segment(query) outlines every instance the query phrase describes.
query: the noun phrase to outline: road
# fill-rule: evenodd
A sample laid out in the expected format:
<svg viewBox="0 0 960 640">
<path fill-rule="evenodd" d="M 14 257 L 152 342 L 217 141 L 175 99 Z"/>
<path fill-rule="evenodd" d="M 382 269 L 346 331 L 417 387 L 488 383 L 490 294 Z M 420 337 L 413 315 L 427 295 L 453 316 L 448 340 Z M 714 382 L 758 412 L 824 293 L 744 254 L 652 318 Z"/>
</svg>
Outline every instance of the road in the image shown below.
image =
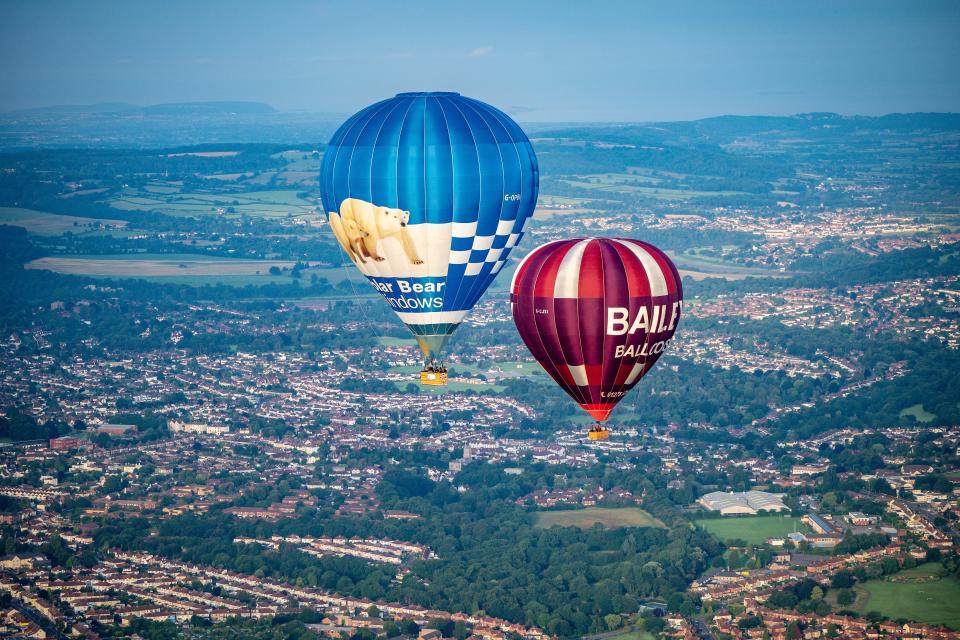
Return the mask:
<svg viewBox="0 0 960 640">
<path fill-rule="evenodd" d="M 709 627 L 706 623 L 704 619 L 698 617 L 691 620 L 692 625 L 699 638 L 702 640 L 716 640 L 716 639 Z"/>
<path fill-rule="evenodd" d="M 47 633 L 47 637 L 59 640 L 70 640 L 67 636 L 58 630 L 52 621 L 43 616 L 37 611 L 27 605 L 14 597 L 11 604 L 12 608 L 13 607 L 33 622 L 37 624 Z"/>
</svg>

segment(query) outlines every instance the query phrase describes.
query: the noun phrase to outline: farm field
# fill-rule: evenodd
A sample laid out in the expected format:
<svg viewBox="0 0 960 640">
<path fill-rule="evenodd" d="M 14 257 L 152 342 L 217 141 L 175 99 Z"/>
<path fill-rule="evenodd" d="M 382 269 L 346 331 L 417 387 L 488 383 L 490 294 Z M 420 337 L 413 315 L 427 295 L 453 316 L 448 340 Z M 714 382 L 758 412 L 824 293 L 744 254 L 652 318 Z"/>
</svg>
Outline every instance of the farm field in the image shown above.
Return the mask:
<svg viewBox="0 0 960 640">
<path fill-rule="evenodd" d="M 800 518 L 775 515 L 717 518 L 710 518 L 695 520 L 695 524 L 703 528 L 722 540 L 733 539 L 740 539 L 745 541 L 749 544 L 763 544 L 767 538 L 784 536 L 795 531 L 805 533 L 810 531 L 809 527 L 801 522 Z"/>
<path fill-rule="evenodd" d="M 198 286 L 221 283 L 235 286 L 258 285 L 277 283 L 290 283 L 292 279 L 289 273 L 271 274 L 269 268 L 291 269 L 296 261 L 227 258 L 200 254 L 149 254 L 135 253 L 91 256 L 51 256 L 38 259 L 24 265 L 29 269 L 42 269 L 67 274 L 109 278 L 134 278 L 160 282 L 186 284 Z M 301 283 L 308 284 L 314 274 L 334 285 L 348 279 L 353 280 L 357 295 L 345 296 L 341 293 L 340 298 L 372 297 L 376 294 L 367 295 L 368 287 L 365 282 L 359 282 L 351 271 L 342 267 L 310 267 L 302 270 Z"/>
<path fill-rule="evenodd" d="M 854 608 L 861 613 L 876 611 L 892 619 L 902 618 L 928 624 L 942 624 L 960 631 L 960 579 L 944 575 L 943 567 L 938 563 L 928 563 L 881 579 L 867 581 L 855 587 L 857 598 Z"/>
<path fill-rule="evenodd" d="M 104 227 L 118 229 L 126 228 L 127 222 L 123 220 L 101 219 L 56 214 L 28 209 L 11 207 L 0 207 L 0 223 L 25 228 L 28 233 L 39 235 L 59 235 L 69 231 L 77 235 L 92 232 L 103 233 Z"/>
<path fill-rule="evenodd" d="M 565 184 L 575 187 L 603 192 L 626 193 L 636 195 L 641 195 L 661 200 L 679 200 L 696 197 L 705 197 L 739 195 L 744 195 L 741 191 L 703 191 L 671 188 L 658 185 L 662 181 L 649 176 L 634 174 L 608 174 L 577 175 L 577 179 L 564 179 Z M 640 187 L 637 183 L 644 185 Z"/>
<path fill-rule="evenodd" d="M 642 509 L 635 507 L 613 508 L 593 508 L 557 511 L 542 511 L 537 513 L 536 527 L 547 528 L 554 526 L 570 526 L 582 528 L 588 528 L 598 523 L 610 528 L 627 527 L 665 527 L 663 523 Z"/>
<path fill-rule="evenodd" d="M 715 259 L 710 259 L 700 256 L 691 255 L 687 253 L 679 253 L 672 251 L 666 252 L 681 271 L 686 270 L 717 276 L 766 277 L 787 277 L 792 274 L 762 268 L 746 266 Z"/>
<path fill-rule="evenodd" d="M 69 274 L 124 278 L 162 277 L 261 276 L 268 277 L 270 267 L 293 268 L 295 261 L 273 260 L 253 260 L 222 258 L 190 254 L 119 254 L 90 257 L 46 257 L 33 260 L 24 266 L 29 269 L 40 269 Z"/>
<path fill-rule="evenodd" d="M 680 268 L 678 268 L 681 278 L 689 277 L 696 281 L 701 281 L 712 278 L 718 278 L 727 281 L 737 281 L 746 279 L 749 276 L 742 274 L 722 274 L 691 270 Z"/>
<path fill-rule="evenodd" d="M 242 215 L 265 218 L 298 218 L 310 221 L 322 217 L 315 213 L 314 203 L 300 198 L 296 189 L 268 189 L 257 191 L 239 191 L 221 190 L 182 192 L 167 185 L 149 185 L 142 190 L 129 189 L 105 202 L 112 208 L 123 211 L 155 211 L 169 215 L 190 216 L 221 215 L 228 217 L 238 217 Z M 220 175 L 219 179 L 236 179 L 230 175 Z"/>
</svg>

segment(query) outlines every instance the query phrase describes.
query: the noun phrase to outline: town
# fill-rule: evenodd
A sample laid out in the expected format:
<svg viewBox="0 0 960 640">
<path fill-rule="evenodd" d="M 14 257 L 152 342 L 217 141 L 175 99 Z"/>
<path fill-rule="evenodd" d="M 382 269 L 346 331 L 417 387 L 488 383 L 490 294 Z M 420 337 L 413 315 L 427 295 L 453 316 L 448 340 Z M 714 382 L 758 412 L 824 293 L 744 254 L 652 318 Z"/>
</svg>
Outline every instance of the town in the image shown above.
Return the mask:
<svg viewBox="0 0 960 640">
<path fill-rule="evenodd" d="M 385 301 L 350 266 L 331 233 L 317 190 L 323 142 L 223 144 L 163 148 L 35 150 L 0 152 L 0 453 L 0 636 L 44 638 L 423 638 L 651 640 L 658 638 L 960 638 L 960 378 L 960 269 L 954 184 L 956 127 L 921 113 L 882 120 L 811 113 L 790 118 L 737 118 L 736 133 L 709 121 L 630 127 L 538 125 L 530 136 L 542 165 L 541 193 L 528 235 L 448 344 L 446 387 L 418 385 L 424 355 Z M 589 440 L 590 422 L 527 353 L 517 335 L 507 288 L 517 261 L 542 242 L 593 235 L 635 236 L 665 249 L 683 277 L 684 302 L 648 316 L 611 309 L 610 333 L 672 327 L 674 339 L 642 347 L 663 356 L 654 371 L 616 407 L 605 440 Z M 41 139 L 64 117 L 51 113 L 33 135 Z M 164 125 L 144 116 L 143 135 L 151 139 Z"/>
</svg>

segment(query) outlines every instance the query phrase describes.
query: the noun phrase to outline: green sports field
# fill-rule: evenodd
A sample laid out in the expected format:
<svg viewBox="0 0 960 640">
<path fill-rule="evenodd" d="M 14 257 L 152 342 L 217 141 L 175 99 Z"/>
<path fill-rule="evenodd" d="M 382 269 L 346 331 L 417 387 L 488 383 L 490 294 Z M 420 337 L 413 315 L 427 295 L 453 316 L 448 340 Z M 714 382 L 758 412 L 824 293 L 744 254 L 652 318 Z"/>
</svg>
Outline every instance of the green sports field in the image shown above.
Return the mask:
<svg viewBox="0 0 960 640">
<path fill-rule="evenodd" d="M 912 569 L 902 571 L 886 578 L 867 581 L 855 588 L 858 598 L 854 606 L 859 613 L 876 611 L 892 619 L 902 618 L 926 624 L 942 624 L 960 631 L 960 580 L 946 575 L 940 563 L 928 563 Z"/>
<path fill-rule="evenodd" d="M 604 636 L 606 640 L 654 640 L 654 636 L 648 632 L 644 631 L 629 631 L 613 636 Z"/>
<path fill-rule="evenodd" d="M 582 528 L 589 528 L 598 523 L 610 528 L 625 527 L 665 527 L 662 522 L 642 509 L 635 507 L 626 507 L 622 508 L 592 508 L 558 511 L 546 511 L 537 513 L 536 527 L 547 528 L 554 526 L 570 526 Z"/>
<path fill-rule="evenodd" d="M 703 528 L 722 540 L 733 539 L 741 539 L 750 544 L 762 544 L 770 537 L 783 537 L 795 531 L 805 533 L 810 531 L 809 527 L 801 522 L 800 518 L 775 515 L 765 516 L 731 517 L 724 518 L 695 520 L 695 524 Z"/>
</svg>

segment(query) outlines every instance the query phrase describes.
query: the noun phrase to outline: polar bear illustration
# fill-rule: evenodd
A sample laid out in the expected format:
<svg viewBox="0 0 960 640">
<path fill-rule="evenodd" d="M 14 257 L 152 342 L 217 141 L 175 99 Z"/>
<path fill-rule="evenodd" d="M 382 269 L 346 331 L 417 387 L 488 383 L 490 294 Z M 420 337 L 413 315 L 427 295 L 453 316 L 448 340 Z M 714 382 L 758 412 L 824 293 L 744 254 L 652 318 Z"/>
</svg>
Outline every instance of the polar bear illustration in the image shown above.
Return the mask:
<svg viewBox="0 0 960 640">
<path fill-rule="evenodd" d="M 379 262 L 385 259 L 378 253 L 378 245 L 381 240 L 392 237 L 397 237 L 410 263 L 417 265 L 423 264 L 407 227 L 409 219 L 409 211 L 379 206 L 356 198 L 348 198 L 342 202 L 339 214 L 334 212 L 329 213 L 329 221 L 336 237 L 350 257 L 357 263 L 366 262 L 368 257 Z"/>
</svg>

